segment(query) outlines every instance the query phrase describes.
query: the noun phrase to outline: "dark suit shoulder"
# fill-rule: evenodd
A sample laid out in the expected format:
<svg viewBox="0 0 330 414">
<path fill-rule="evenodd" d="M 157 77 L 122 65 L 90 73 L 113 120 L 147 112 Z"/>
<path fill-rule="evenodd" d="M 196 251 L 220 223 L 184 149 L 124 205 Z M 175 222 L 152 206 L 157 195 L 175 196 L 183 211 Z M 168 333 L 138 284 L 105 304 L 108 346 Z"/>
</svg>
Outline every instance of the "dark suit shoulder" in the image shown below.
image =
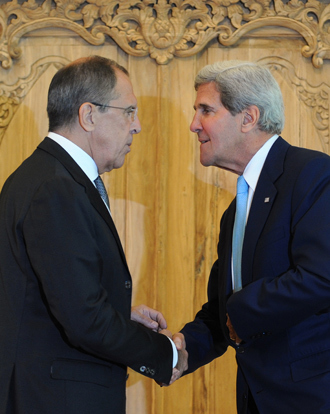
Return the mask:
<svg viewBox="0 0 330 414">
<path fill-rule="evenodd" d="M 304 148 L 291 145 L 281 137 L 279 137 L 274 144 L 269 152 L 262 170 L 258 184 L 264 182 L 275 183 L 281 178 L 285 178 L 288 184 L 283 187 L 287 187 L 294 184 L 297 178 L 303 170 L 314 172 L 324 169 L 326 172 L 330 167 L 330 156 L 319 151 Z"/>
<path fill-rule="evenodd" d="M 327 176 L 330 180 L 330 156 L 322 152 L 298 147 L 290 147 L 287 152 L 284 163 L 284 172 L 288 176 L 296 176 L 298 180 L 302 183 L 303 187 L 306 187 L 309 182 L 315 183 L 315 181 L 324 180 Z"/>
<path fill-rule="evenodd" d="M 287 159 L 289 160 L 293 160 L 296 162 L 307 162 L 314 159 L 319 159 L 330 162 L 330 156 L 327 154 L 320 151 L 305 148 L 294 146 L 289 146 L 287 153 Z"/>
</svg>

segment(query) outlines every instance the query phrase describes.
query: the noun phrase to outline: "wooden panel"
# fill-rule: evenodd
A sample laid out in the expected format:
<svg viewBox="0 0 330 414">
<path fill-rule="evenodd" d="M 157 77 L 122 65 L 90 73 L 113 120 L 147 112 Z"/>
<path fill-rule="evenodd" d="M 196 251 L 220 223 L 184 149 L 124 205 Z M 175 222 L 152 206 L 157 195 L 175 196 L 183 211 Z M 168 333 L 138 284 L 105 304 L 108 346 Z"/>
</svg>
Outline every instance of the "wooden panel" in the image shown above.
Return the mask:
<svg viewBox="0 0 330 414">
<path fill-rule="evenodd" d="M 149 57 L 129 57 L 115 45 L 90 46 L 80 39 L 63 32 L 61 37 L 36 35 L 22 40 L 24 58 L 8 70 L 0 68 L 0 90 L 10 91 L 17 90 L 19 105 L 10 104 L 8 108 L 17 112 L 11 117 L 1 116 L 10 120 L 8 127 L 2 128 L 3 136 L 0 146 L 0 184 L 31 153 L 47 132 L 46 101 L 47 89 L 51 78 L 59 66 L 81 56 L 99 54 L 115 59 L 129 69 L 138 101 L 142 132 L 133 139 L 132 151 L 127 157 L 124 167 L 104 175 L 104 180 L 109 191 L 112 213 L 120 234 L 134 281 L 134 304 L 145 303 L 163 311 L 172 332 L 179 330 L 185 322 L 190 321 L 206 300 L 206 290 L 209 272 L 215 258 L 220 218 L 234 196 L 236 176 L 213 167 L 205 168 L 199 164 L 199 144 L 195 135 L 189 131 L 195 96 L 193 82 L 196 72 L 206 64 L 225 59 L 241 59 L 258 60 L 269 66 L 283 89 L 287 120 L 283 135 L 290 143 L 329 152 L 329 62 L 317 70 L 301 54 L 302 41 L 298 38 L 269 38 L 262 40 L 253 37 L 242 39 L 236 47 L 225 48 L 213 42 L 207 50 L 195 56 L 174 59 L 167 65 L 159 65 Z M 235 414 L 235 388 L 236 366 L 234 352 L 230 349 L 224 356 L 167 388 L 161 388 L 153 382 L 131 371 L 127 389 L 127 414 L 165 414 L 177 412 L 184 414 Z"/>
</svg>

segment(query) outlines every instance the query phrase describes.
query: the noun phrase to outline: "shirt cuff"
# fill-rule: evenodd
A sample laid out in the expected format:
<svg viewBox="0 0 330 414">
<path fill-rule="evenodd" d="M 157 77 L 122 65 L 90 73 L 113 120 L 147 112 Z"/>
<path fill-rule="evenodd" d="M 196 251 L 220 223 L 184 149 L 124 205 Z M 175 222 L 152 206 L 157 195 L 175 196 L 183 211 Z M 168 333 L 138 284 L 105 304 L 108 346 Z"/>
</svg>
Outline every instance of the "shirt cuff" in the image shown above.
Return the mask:
<svg viewBox="0 0 330 414">
<path fill-rule="evenodd" d="M 174 342 L 168 337 L 167 337 L 170 341 L 172 345 L 173 351 L 173 359 L 172 368 L 173 368 L 177 365 L 178 361 L 178 352 Z"/>
</svg>

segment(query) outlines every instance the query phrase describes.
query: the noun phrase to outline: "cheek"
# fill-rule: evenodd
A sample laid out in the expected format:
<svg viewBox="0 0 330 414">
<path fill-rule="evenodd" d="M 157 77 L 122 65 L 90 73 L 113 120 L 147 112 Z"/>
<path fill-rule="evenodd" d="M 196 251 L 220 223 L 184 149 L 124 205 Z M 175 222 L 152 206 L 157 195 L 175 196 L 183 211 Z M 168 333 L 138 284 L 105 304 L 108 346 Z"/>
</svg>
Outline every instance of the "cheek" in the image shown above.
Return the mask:
<svg viewBox="0 0 330 414">
<path fill-rule="evenodd" d="M 206 130 L 207 135 L 213 148 L 219 146 L 220 140 L 220 133 L 219 128 L 217 128 L 213 125 L 209 126 L 208 127 Z"/>
<path fill-rule="evenodd" d="M 104 144 L 110 149 L 117 151 L 123 146 L 125 141 L 125 137 L 127 137 L 127 133 L 125 129 L 125 125 L 120 124 L 116 124 L 115 128 L 109 127 L 112 129 L 108 130 Z"/>
<path fill-rule="evenodd" d="M 127 122 L 120 122 L 122 123 L 118 123 L 113 131 L 112 135 L 116 141 L 120 142 L 124 143 L 128 136 L 130 131 L 130 124 Z"/>
<path fill-rule="evenodd" d="M 210 119 L 208 120 L 207 120 L 202 123 L 203 129 L 207 135 L 211 140 L 215 140 L 217 136 L 219 133 L 220 128 L 218 124 L 219 123 L 214 122 Z"/>
<path fill-rule="evenodd" d="M 123 131 L 119 131 L 119 132 L 112 144 L 114 144 L 111 146 L 114 157 L 118 156 L 119 157 L 126 155 L 127 151 L 128 139 L 128 134 Z"/>
</svg>

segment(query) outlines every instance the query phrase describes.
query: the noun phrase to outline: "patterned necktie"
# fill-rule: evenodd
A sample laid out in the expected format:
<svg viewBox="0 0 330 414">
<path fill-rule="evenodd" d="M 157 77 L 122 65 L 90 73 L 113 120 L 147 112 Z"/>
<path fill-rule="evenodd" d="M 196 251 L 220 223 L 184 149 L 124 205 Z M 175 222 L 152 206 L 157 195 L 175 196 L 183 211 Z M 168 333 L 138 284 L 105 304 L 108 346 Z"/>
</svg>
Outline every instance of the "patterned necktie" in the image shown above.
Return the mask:
<svg viewBox="0 0 330 414">
<path fill-rule="evenodd" d="M 249 187 L 242 174 L 238 179 L 237 182 L 236 209 L 235 222 L 234 224 L 232 248 L 233 262 L 234 284 L 234 292 L 238 291 L 242 289 L 241 265 L 242 257 L 242 249 L 244 237 L 246 221 L 247 205 L 248 195 L 248 191 Z"/>
<path fill-rule="evenodd" d="M 94 181 L 96 187 L 101 197 L 107 206 L 110 211 L 110 207 L 108 195 L 106 189 L 102 180 L 100 176 L 98 176 Z"/>
</svg>

